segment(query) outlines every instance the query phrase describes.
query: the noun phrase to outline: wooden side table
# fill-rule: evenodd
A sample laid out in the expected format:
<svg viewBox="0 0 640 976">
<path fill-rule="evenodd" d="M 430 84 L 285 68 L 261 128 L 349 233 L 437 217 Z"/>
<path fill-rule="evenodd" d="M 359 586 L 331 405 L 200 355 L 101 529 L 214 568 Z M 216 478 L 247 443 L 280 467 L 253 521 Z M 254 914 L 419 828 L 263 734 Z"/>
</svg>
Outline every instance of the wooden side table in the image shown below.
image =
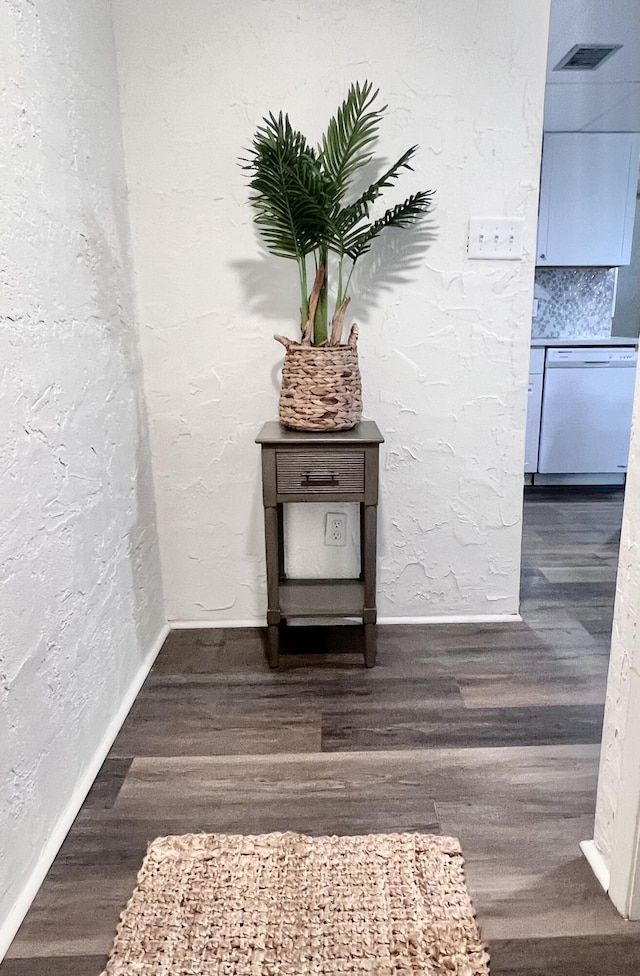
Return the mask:
<svg viewBox="0 0 640 976">
<path fill-rule="evenodd" d="M 268 603 L 267 617 L 268 633 L 267 655 L 270 667 L 277 668 L 279 663 L 280 628 L 284 619 L 354 616 L 362 617 L 364 628 L 364 658 L 366 667 L 373 667 L 376 659 L 376 561 L 379 446 L 384 439 L 373 421 L 363 421 L 352 430 L 341 432 L 298 432 L 284 428 L 277 420 L 265 423 L 255 441 L 261 445 L 263 495 L 265 526 Z M 360 546 L 361 570 L 358 579 L 288 579 L 285 574 L 283 508 L 287 502 L 358 502 L 360 506 Z"/>
</svg>

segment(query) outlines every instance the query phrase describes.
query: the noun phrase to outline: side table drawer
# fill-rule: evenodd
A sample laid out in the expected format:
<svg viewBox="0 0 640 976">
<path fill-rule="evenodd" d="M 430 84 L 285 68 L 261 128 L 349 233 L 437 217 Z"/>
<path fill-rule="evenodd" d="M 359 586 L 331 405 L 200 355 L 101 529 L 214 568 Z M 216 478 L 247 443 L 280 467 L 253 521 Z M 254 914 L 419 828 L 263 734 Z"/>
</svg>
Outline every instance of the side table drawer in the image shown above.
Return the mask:
<svg viewBox="0 0 640 976">
<path fill-rule="evenodd" d="M 329 450 L 295 451 L 276 451 L 276 489 L 279 494 L 308 492 L 315 494 L 329 493 L 334 494 L 338 493 L 352 494 L 364 491 L 365 468 L 363 451 L 335 451 Z"/>
</svg>

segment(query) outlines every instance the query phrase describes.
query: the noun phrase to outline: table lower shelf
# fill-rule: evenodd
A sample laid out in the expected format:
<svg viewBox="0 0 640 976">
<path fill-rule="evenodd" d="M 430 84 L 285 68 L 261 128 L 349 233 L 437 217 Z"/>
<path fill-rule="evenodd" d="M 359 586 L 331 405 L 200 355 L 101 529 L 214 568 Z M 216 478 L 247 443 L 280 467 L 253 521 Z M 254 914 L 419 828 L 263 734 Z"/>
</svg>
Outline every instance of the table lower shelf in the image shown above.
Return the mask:
<svg viewBox="0 0 640 976">
<path fill-rule="evenodd" d="M 280 583 L 280 611 L 283 617 L 295 618 L 318 617 L 362 616 L 364 607 L 364 583 L 359 580 L 289 580 Z"/>
</svg>

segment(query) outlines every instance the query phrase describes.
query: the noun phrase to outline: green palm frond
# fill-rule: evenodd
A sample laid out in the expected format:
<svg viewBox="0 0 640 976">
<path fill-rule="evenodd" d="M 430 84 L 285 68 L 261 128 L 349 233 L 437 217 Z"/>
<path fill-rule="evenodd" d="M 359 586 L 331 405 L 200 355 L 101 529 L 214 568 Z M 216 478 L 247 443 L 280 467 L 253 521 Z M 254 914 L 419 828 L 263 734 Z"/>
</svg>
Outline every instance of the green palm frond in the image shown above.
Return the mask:
<svg viewBox="0 0 640 976">
<path fill-rule="evenodd" d="M 404 153 L 382 176 L 368 187 L 357 200 L 341 209 L 336 216 L 335 221 L 338 231 L 338 239 L 332 242 L 331 249 L 340 253 L 343 247 L 345 237 L 356 225 L 369 216 L 370 206 L 380 195 L 384 189 L 393 186 L 403 169 L 413 170 L 410 161 L 417 150 L 417 146 L 413 146 Z"/>
<path fill-rule="evenodd" d="M 379 90 L 373 91 L 373 85 L 366 81 L 361 87 L 358 82 L 351 86 L 344 101 L 333 118 L 329 121 L 327 129 L 319 148 L 319 155 L 325 173 L 331 181 L 335 202 L 340 202 L 354 173 L 372 159 L 371 148 L 377 139 L 377 130 L 386 107 L 371 109 Z"/>
<path fill-rule="evenodd" d="M 409 226 L 417 221 L 431 209 L 433 191 L 420 191 L 409 197 L 403 202 L 387 210 L 383 216 L 370 224 L 369 226 L 354 233 L 347 238 L 344 243 L 345 251 L 353 262 L 370 249 L 372 241 L 376 238 L 386 229 L 391 227 L 402 228 Z"/>
<path fill-rule="evenodd" d="M 298 261 L 315 250 L 329 233 L 331 206 L 326 179 L 323 175 L 318 158 L 301 133 L 293 129 L 288 117 L 281 114 L 276 118 L 273 114 L 264 119 L 264 125 L 258 128 L 243 168 L 251 174 L 250 187 L 254 192 L 250 199 L 256 215 L 255 220 L 267 247 L 273 254 Z"/>
<path fill-rule="evenodd" d="M 388 210 L 378 220 L 370 220 L 371 209 L 384 190 L 394 186 L 405 168 L 410 170 L 417 146 L 409 148 L 353 202 L 345 203 L 346 195 L 356 173 L 371 162 L 381 120 L 387 106 L 375 107 L 378 92 L 369 81 L 352 84 L 344 101 L 330 122 L 317 150 L 310 146 L 302 133 L 293 129 L 287 115 L 267 115 L 257 130 L 246 159 L 240 161 L 248 175 L 255 222 L 269 251 L 275 255 L 297 261 L 299 275 L 301 323 L 304 332 L 309 313 L 307 270 L 308 256 L 313 253 L 316 268 L 324 267 L 324 282 L 315 307 L 314 342 L 327 341 L 327 309 L 328 251 L 336 254 L 337 286 L 336 309 L 344 307 L 354 266 L 361 255 L 369 251 L 374 240 L 390 227 L 402 228 L 412 225 L 431 209 L 432 191 L 420 191 Z M 344 267 L 346 258 L 350 259 L 351 269 Z"/>
</svg>

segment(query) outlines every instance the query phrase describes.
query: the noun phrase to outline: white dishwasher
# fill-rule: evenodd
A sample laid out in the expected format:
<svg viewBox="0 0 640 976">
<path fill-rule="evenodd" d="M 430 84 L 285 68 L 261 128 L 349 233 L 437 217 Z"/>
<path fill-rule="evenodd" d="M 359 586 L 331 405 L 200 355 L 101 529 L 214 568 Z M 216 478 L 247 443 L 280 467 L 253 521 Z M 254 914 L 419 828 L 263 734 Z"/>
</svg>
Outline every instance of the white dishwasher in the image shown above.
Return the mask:
<svg viewBox="0 0 640 976">
<path fill-rule="evenodd" d="M 544 474 L 625 474 L 627 467 L 637 354 L 634 348 L 575 347 L 547 349 L 545 366 L 538 471 Z"/>
</svg>

